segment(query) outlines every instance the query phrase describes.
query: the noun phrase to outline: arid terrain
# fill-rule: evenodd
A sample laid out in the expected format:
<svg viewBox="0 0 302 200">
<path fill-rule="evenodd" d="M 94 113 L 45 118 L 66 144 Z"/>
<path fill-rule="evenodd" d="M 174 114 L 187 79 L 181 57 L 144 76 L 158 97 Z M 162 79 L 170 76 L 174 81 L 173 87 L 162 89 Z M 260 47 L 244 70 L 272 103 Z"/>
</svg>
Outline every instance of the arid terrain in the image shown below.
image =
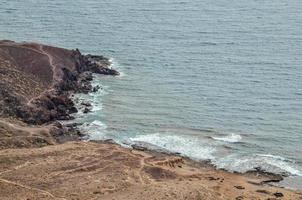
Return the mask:
<svg viewBox="0 0 302 200">
<path fill-rule="evenodd" d="M 91 73 L 97 73 L 109 75 L 119 75 L 115 70 L 108 68 L 109 62 L 106 58 L 99 56 L 83 55 L 77 50 L 69 50 L 31 43 L 17 43 L 10 41 L 0 41 L 0 200 L 9 200 L 66 199 L 70 200 L 125 199 L 154 199 L 223 200 L 261 199 L 266 200 L 282 199 L 295 200 L 302 199 L 302 191 L 294 191 L 269 185 L 272 181 L 279 181 L 282 177 L 257 171 L 244 174 L 229 173 L 223 170 L 218 170 L 207 163 L 201 163 L 173 154 L 155 152 L 142 148 L 135 147 L 131 149 L 124 148 L 111 141 L 81 141 L 81 134 L 74 128 L 66 127 L 57 121 L 72 118 L 70 114 L 78 111 L 69 97 L 74 92 L 93 92 L 94 88 L 89 84 L 92 78 Z"/>
</svg>

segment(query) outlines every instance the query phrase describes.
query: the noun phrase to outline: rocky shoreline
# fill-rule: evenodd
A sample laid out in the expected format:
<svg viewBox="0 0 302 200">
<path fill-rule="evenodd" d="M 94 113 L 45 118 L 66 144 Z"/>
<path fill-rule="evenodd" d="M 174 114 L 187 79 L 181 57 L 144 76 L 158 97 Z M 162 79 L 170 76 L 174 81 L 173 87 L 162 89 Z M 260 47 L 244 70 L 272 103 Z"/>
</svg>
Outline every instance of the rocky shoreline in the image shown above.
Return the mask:
<svg viewBox="0 0 302 200">
<path fill-rule="evenodd" d="M 136 144 L 130 149 L 123 148 L 112 141 L 80 141 L 83 136 L 77 129 L 77 124 L 62 125 L 58 120 L 72 120 L 72 114 L 78 111 L 72 99 L 72 94 L 95 92 L 102 88 L 92 87 L 93 73 L 113 76 L 120 75 L 117 71 L 110 68 L 110 63 L 108 59 L 102 56 L 90 55 L 82 55 L 79 50 L 70 50 L 34 43 L 18 43 L 6 40 L 0 42 L 0 195 L 1 199 L 92 199 L 221 199 L 263 199 L 267 200 L 280 199 L 302 199 L 302 193 L 269 185 L 272 181 L 280 181 L 282 177 L 263 172 L 259 169 L 245 174 L 232 173 L 216 169 L 208 163 L 196 162 L 184 157 L 166 152 L 151 151 L 143 145 Z M 91 104 L 81 101 L 81 109 L 84 113 L 90 111 Z"/>
<path fill-rule="evenodd" d="M 1 67 L 1 73 L 5 76 L 9 72 L 9 68 L 15 68 L 21 75 L 28 74 L 35 76 L 45 76 L 39 80 L 44 87 L 38 96 L 34 96 L 30 98 L 25 95 L 20 95 L 19 90 L 15 91 L 11 87 L 7 87 L 4 81 L 0 83 L 1 87 L 0 96 L 5 101 L 0 101 L 0 105 L 1 111 L 0 116 L 4 118 L 12 118 L 17 119 L 27 124 L 32 125 L 53 124 L 57 133 L 53 133 L 53 135 L 63 135 L 68 132 L 77 132 L 80 137 L 82 135 L 77 131 L 75 126 L 67 126 L 63 127 L 57 120 L 68 120 L 72 119 L 71 114 L 76 113 L 77 110 L 70 96 L 75 93 L 83 93 L 96 92 L 100 87 L 92 87 L 91 82 L 93 78 L 92 73 L 98 74 L 115 76 L 120 74 L 115 70 L 110 68 L 110 60 L 102 56 L 90 55 L 83 55 L 78 49 L 74 50 L 70 50 L 33 43 L 16 43 L 12 41 L 0 41 L 0 55 L 5 62 Z M 37 66 L 33 63 L 38 61 L 38 64 L 51 67 L 53 71 L 50 71 L 46 74 L 40 71 Z M 31 89 L 27 87 L 36 87 L 36 85 L 25 86 L 20 84 L 19 86 L 24 90 Z M 30 61 L 25 70 L 24 67 L 17 64 L 23 62 L 22 59 L 26 63 Z M 83 102 L 84 112 L 89 112 L 89 106 Z M 52 80 L 45 80 L 46 75 L 48 79 L 52 76 Z M 18 77 L 13 78 L 18 79 Z"/>
</svg>

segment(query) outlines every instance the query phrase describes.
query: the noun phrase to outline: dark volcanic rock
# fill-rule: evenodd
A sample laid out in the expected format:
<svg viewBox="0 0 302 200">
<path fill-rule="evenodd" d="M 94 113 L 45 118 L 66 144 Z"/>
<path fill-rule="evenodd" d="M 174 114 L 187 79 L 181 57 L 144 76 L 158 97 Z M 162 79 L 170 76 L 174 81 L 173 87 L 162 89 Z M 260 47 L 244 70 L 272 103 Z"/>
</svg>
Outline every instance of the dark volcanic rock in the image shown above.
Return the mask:
<svg viewBox="0 0 302 200">
<path fill-rule="evenodd" d="M 134 144 L 130 146 L 132 147 L 132 148 L 136 150 L 143 151 L 149 150 L 145 147 L 137 144 Z"/>
<path fill-rule="evenodd" d="M 90 109 L 86 107 L 85 109 L 84 107 L 83 113 L 86 113 L 84 114 L 91 112 L 91 109 Z"/>
<path fill-rule="evenodd" d="M 94 87 L 93 88 L 92 92 L 96 92 L 100 90 L 102 88 L 98 85 Z"/>
<path fill-rule="evenodd" d="M 33 43 L 17 43 L 10 41 L 0 41 L 0 117 L 16 117 L 29 124 L 42 124 L 51 122 L 56 120 L 71 119 L 70 114 L 77 112 L 75 105 L 69 97 L 71 93 L 78 92 L 86 93 L 99 90 L 99 87 L 93 88 L 90 82 L 93 78 L 92 73 L 111 75 L 119 75 L 117 71 L 109 68 L 110 62 L 108 59 L 102 56 L 86 55 L 82 55 L 78 49 L 74 50 L 70 50 L 59 48 Z M 88 108 L 83 111 L 89 112 Z"/>
<path fill-rule="evenodd" d="M 81 105 L 88 107 L 92 107 L 91 103 L 87 102 L 81 102 Z"/>
<path fill-rule="evenodd" d="M 236 189 L 243 190 L 246 188 L 242 186 L 234 186 Z"/>
<path fill-rule="evenodd" d="M 284 196 L 283 193 L 277 192 L 273 194 L 275 195 L 274 196 L 279 198 Z"/>
<path fill-rule="evenodd" d="M 108 67 L 111 64 L 109 60 L 106 58 L 102 56 L 90 55 L 86 55 L 85 58 L 85 62 L 87 65 L 90 71 L 94 73 L 108 75 L 119 75 L 119 72 L 115 70 Z"/>
</svg>

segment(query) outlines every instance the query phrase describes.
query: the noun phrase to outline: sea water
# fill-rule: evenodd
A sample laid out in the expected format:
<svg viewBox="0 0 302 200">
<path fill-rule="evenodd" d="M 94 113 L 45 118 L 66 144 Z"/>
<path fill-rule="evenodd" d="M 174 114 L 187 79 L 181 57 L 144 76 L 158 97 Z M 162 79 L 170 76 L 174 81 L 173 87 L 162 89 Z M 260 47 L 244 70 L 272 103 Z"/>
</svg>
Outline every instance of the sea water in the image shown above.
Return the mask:
<svg viewBox="0 0 302 200">
<path fill-rule="evenodd" d="M 0 38 L 21 41 L 34 41 L 69 48 L 79 48 L 83 53 L 101 54 L 111 58 L 113 67 L 119 70 L 122 75 L 118 77 L 95 76 L 93 84 L 103 86 L 99 92 L 78 97 L 93 104 L 93 110 L 90 114 L 77 113 L 77 120 L 84 124 L 80 128 L 89 134 L 92 139 L 113 139 L 126 146 L 139 142 L 143 142 L 199 160 L 209 160 L 218 167 L 233 171 L 243 172 L 258 167 L 271 172 L 287 174 L 293 177 L 302 176 L 302 4 L 302 0 L 274 1 L 246 0 L 241 1 L 229 0 L 184 0 L 180 1 L 164 0 L 140 1 L 102 0 L 78 0 L 54 1 L 31 0 L 27 1 L 3 0 L 0 3 Z"/>
</svg>

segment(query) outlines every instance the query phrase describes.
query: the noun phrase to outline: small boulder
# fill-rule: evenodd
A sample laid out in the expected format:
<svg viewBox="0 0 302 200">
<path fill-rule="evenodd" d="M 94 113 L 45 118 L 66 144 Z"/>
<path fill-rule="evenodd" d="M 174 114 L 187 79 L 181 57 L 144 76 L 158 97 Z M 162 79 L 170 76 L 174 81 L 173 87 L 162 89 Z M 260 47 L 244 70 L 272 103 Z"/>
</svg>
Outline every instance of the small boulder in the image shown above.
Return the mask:
<svg viewBox="0 0 302 200">
<path fill-rule="evenodd" d="M 86 107 L 85 109 L 84 107 L 83 113 L 86 113 L 84 114 L 91 112 L 91 110 L 90 109 Z"/>
<path fill-rule="evenodd" d="M 280 197 L 284 197 L 283 193 L 279 192 L 277 192 L 273 194 L 274 196 L 279 198 Z"/>
</svg>

